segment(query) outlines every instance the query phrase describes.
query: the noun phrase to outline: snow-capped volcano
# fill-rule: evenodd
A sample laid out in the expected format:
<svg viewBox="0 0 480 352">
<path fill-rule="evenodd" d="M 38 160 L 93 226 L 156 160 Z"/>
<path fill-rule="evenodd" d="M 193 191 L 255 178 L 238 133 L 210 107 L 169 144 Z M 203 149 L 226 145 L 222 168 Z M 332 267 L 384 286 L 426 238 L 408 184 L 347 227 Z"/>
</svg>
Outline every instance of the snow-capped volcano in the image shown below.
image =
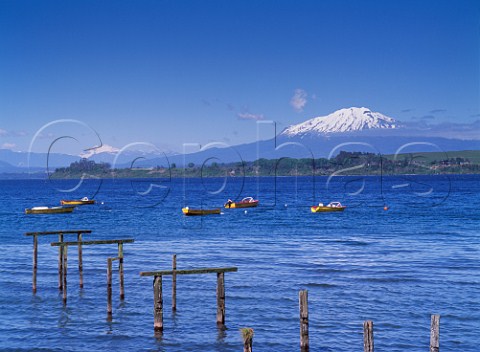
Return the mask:
<svg viewBox="0 0 480 352">
<path fill-rule="evenodd" d="M 360 108 L 352 107 L 338 110 L 326 116 L 316 117 L 299 124 L 290 126 L 283 131 L 281 135 L 289 137 L 311 134 L 315 135 L 319 134 L 323 134 L 360 131 L 370 129 L 394 129 L 399 127 L 394 119 L 377 112 L 373 112 L 369 109 L 364 107 Z"/>
<path fill-rule="evenodd" d="M 90 158 L 95 155 L 103 153 L 114 154 L 118 153 L 121 150 L 117 148 L 106 144 L 103 144 L 103 145 L 85 150 L 81 155 L 80 153 L 80 157 L 85 158 Z"/>
</svg>

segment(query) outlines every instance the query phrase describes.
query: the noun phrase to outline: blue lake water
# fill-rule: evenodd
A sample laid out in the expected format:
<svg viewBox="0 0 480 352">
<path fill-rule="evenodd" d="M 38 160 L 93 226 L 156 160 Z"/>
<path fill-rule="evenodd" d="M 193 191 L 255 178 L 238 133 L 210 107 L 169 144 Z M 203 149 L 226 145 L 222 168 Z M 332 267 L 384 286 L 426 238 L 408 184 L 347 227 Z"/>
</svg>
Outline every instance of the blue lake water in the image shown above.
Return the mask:
<svg viewBox="0 0 480 352">
<path fill-rule="evenodd" d="M 375 345 L 379 351 L 428 351 L 431 314 L 440 314 L 440 344 L 442 351 L 477 351 L 480 344 L 480 176 L 460 176 L 344 177 L 304 177 L 155 180 L 89 180 L 77 186 L 77 181 L 12 180 L 0 182 L 2 201 L 0 205 L 0 351 L 78 351 L 93 350 L 158 351 L 241 351 L 243 346 L 239 328 L 254 328 L 254 351 L 299 351 L 298 291 L 308 289 L 311 351 L 362 351 L 363 320 L 374 320 Z M 83 250 L 85 288 L 79 290 L 76 250 L 69 250 L 68 303 L 64 308 L 57 286 L 57 250 L 49 245 L 57 237 L 42 237 L 39 242 L 38 293 L 32 295 L 32 238 L 24 236 L 24 232 L 89 228 L 94 232 L 84 239 L 135 238 L 135 243 L 125 245 L 125 301 L 118 301 L 118 279 L 114 271 L 113 322 L 106 321 L 106 258 L 116 256 L 116 246 L 85 246 Z M 226 331 L 218 330 L 216 324 L 216 275 L 179 276 L 177 286 L 177 313 L 171 313 L 171 281 L 164 277 L 164 332 L 162 337 L 154 335 L 152 278 L 140 277 L 139 271 L 170 270 L 173 253 L 177 255 L 178 269 L 237 266 L 239 272 L 226 274 Z M 224 210 L 222 215 L 203 217 L 184 217 L 180 211 L 183 206 L 210 208 L 220 206 L 229 198 L 238 198 L 253 196 L 261 200 L 259 208 Z M 24 208 L 43 205 L 58 205 L 60 199 L 85 197 L 95 197 L 99 204 L 76 208 L 72 214 L 46 215 L 24 215 Z M 309 207 L 317 202 L 339 201 L 348 206 L 344 213 L 312 214 Z"/>
</svg>

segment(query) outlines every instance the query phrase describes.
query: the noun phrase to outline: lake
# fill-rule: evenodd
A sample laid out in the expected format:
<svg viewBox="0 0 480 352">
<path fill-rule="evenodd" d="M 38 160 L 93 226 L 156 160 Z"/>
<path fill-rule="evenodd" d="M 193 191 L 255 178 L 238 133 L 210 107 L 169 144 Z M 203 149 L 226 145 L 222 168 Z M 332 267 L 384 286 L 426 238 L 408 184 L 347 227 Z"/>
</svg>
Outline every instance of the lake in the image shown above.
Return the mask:
<svg viewBox="0 0 480 352">
<path fill-rule="evenodd" d="M 443 351 L 477 351 L 480 344 L 480 175 L 407 176 L 272 177 L 151 180 L 86 180 L 79 184 L 77 180 L 0 180 L 2 195 L 0 206 L 1 227 L 0 284 L 0 351 L 83 351 L 87 350 L 164 351 L 241 351 L 243 345 L 239 329 L 246 326 L 254 329 L 253 347 L 255 351 L 299 351 L 299 323 L 298 292 L 305 288 L 309 294 L 310 344 L 312 351 L 363 351 L 363 320 L 374 320 L 375 345 L 379 351 L 428 351 L 431 314 L 440 314 L 440 346 Z M 106 258 L 116 256 L 116 245 L 83 247 L 84 289 L 79 289 L 75 247 L 69 251 L 68 304 L 64 308 L 57 284 L 57 249 L 49 245 L 58 237 L 42 237 L 39 241 L 37 294 L 32 294 L 32 237 L 23 236 L 25 232 L 90 228 L 94 232 L 83 239 L 135 238 L 135 244 L 125 244 L 125 301 L 119 301 L 118 280 L 115 269 L 113 292 L 113 321 L 106 320 Z M 177 255 L 177 269 L 237 266 L 238 272 L 225 274 L 226 294 L 226 331 L 216 327 L 216 275 L 179 276 L 177 280 L 177 313 L 171 313 L 171 279 L 164 277 L 164 331 L 162 336 L 154 335 L 152 278 L 139 276 L 140 271 L 170 270 L 173 253 Z M 250 195 L 260 200 L 258 208 L 222 210 L 222 214 L 202 217 L 184 217 L 181 207 L 221 207 L 228 198 L 237 200 Z M 23 209 L 34 206 L 59 205 L 60 199 L 77 199 L 86 196 L 96 199 L 98 204 L 78 207 L 71 214 L 25 215 Z M 339 201 L 348 207 L 341 213 L 310 213 L 310 205 Z"/>
</svg>

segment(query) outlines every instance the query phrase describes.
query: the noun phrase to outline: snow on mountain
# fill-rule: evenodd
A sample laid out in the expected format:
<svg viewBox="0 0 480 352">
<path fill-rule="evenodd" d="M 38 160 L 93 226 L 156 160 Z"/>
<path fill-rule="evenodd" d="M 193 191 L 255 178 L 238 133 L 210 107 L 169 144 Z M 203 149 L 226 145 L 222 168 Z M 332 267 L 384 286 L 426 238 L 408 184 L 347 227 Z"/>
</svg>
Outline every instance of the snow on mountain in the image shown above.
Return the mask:
<svg viewBox="0 0 480 352">
<path fill-rule="evenodd" d="M 80 157 L 85 158 L 89 158 L 97 154 L 106 153 L 112 154 L 116 154 L 116 153 L 121 150 L 117 148 L 106 144 L 102 145 L 102 146 L 85 150 L 80 156 Z"/>
<path fill-rule="evenodd" d="M 341 133 L 359 131 L 370 129 L 394 129 L 400 127 L 393 118 L 389 117 L 377 112 L 373 112 L 369 109 L 364 107 L 360 108 L 352 107 L 338 110 L 326 116 L 316 117 L 299 124 L 290 126 L 283 131 L 281 135 L 289 137 L 311 134 L 316 135 L 320 134 Z"/>
</svg>

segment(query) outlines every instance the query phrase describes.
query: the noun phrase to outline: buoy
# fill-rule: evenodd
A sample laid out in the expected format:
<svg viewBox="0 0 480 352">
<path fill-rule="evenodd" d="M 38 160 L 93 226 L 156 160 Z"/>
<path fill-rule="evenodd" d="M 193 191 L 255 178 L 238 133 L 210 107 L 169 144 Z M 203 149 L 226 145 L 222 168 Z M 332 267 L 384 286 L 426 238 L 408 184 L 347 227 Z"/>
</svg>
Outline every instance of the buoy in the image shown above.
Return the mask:
<svg viewBox="0 0 480 352">
<path fill-rule="evenodd" d="M 286 209 L 288 206 L 288 204 L 283 205 L 285 206 Z"/>
<path fill-rule="evenodd" d="M 383 209 L 385 211 L 389 210 L 389 207 L 385 205 Z"/>
</svg>

